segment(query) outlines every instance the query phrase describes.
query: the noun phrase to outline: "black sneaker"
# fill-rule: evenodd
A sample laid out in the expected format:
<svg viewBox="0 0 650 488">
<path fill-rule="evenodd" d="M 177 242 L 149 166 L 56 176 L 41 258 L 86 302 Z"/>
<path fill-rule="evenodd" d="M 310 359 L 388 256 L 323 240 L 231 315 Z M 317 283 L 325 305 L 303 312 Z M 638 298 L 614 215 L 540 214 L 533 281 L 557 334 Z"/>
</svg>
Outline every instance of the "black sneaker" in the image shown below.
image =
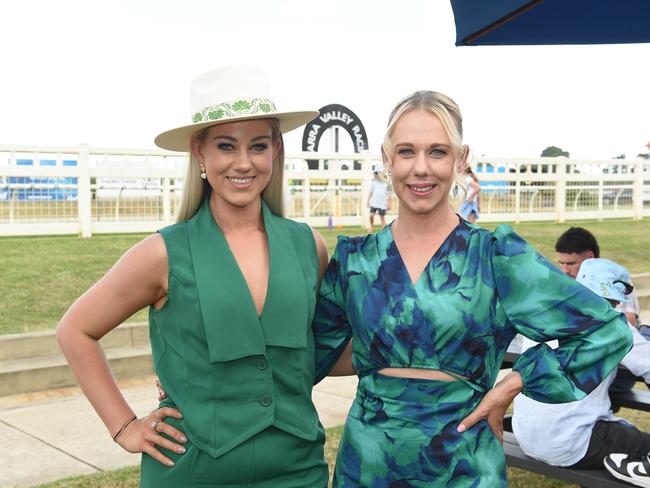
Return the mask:
<svg viewBox="0 0 650 488">
<path fill-rule="evenodd" d="M 616 478 L 640 487 L 650 488 L 650 454 L 640 457 L 633 457 L 626 454 L 610 454 L 604 458 L 604 464 L 606 469 Z"/>
</svg>

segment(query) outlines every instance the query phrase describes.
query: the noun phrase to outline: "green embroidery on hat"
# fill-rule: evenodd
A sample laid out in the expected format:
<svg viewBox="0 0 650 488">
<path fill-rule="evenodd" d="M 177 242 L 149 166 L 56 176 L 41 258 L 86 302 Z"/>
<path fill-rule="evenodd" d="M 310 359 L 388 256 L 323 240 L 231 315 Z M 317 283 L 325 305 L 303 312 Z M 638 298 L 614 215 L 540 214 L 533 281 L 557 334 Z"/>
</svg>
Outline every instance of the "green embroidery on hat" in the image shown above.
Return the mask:
<svg viewBox="0 0 650 488">
<path fill-rule="evenodd" d="M 248 102 L 244 100 L 239 100 L 232 105 L 233 110 L 239 112 L 243 111 L 248 110 L 251 108 L 251 104 Z"/>
<path fill-rule="evenodd" d="M 223 110 L 219 109 L 218 110 L 214 110 L 209 112 L 208 115 L 208 119 L 212 120 L 216 120 L 220 119 L 224 116 L 225 112 Z"/>
<path fill-rule="evenodd" d="M 251 116 L 275 112 L 277 111 L 274 104 L 271 100 L 267 99 L 254 98 L 248 100 L 240 99 L 230 103 L 224 103 L 212 106 L 205 107 L 200 111 L 195 113 L 192 118 L 194 123 L 205 122 L 216 120 L 226 120 L 230 118 L 236 118 L 244 116 Z"/>
</svg>

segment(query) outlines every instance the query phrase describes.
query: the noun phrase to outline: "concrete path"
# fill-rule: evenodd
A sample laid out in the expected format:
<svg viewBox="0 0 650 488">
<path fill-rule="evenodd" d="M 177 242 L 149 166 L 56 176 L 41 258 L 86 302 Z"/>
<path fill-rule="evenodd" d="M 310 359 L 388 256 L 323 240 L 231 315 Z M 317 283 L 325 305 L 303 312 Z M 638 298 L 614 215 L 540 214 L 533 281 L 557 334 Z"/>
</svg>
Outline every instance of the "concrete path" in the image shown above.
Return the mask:
<svg viewBox="0 0 650 488">
<path fill-rule="evenodd" d="M 127 453 L 113 442 L 105 428 L 88 402 L 78 388 L 65 388 L 37 393 L 0 397 L 0 487 L 27 487 L 72 476 L 95 473 L 138 464 L 141 455 Z M 328 378 L 315 387 L 313 397 L 323 425 L 327 428 L 343 424 L 355 393 L 357 377 Z M 120 385 L 129 403 L 138 415 L 147 414 L 156 404 L 157 393 L 154 384 L 154 377 L 120 381 Z"/>
</svg>

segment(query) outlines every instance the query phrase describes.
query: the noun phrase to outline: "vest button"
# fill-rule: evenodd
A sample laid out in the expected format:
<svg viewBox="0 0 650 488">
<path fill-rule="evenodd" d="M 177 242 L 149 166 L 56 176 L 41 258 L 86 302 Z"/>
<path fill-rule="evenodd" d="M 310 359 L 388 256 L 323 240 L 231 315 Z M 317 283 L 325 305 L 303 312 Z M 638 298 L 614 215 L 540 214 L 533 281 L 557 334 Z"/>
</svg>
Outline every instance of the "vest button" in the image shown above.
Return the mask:
<svg viewBox="0 0 650 488">
<path fill-rule="evenodd" d="M 272 402 L 272 398 L 271 397 L 267 395 L 263 395 L 260 400 L 260 404 L 265 407 L 266 407 L 270 406 Z"/>
<path fill-rule="evenodd" d="M 268 364 L 268 363 L 265 358 L 260 358 L 256 363 L 256 367 L 260 370 L 264 370 L 267 368 Z"/>
</svg>

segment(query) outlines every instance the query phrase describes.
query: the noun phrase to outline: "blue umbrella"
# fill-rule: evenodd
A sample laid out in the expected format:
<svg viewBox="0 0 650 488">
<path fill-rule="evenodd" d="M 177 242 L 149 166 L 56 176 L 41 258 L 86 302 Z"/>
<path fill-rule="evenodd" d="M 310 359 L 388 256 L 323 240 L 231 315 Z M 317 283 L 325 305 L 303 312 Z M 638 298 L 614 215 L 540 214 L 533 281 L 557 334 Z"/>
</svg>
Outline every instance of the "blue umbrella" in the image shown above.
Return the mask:
<svg viewBox="0 0 650 488">
<path fill-rule="evenodd" d="M 606 44 L 650 42 L 650 0 L 451 0 L 455 18 L 457 36 L 456 46 L 489 45 L 538 45 L 561 44 Z"/>
</svg>

